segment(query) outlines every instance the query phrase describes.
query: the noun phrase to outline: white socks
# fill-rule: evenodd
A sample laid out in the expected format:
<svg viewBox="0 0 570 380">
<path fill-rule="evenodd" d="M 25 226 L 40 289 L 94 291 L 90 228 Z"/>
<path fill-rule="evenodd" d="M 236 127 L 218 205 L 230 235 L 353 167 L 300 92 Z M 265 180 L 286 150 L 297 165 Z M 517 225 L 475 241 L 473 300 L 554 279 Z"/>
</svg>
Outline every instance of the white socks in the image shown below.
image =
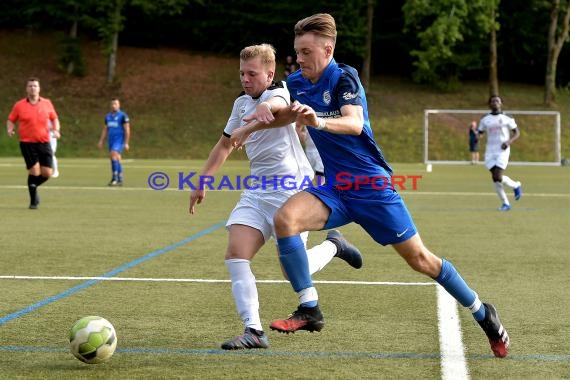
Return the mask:
<svg viewBox="0 0 570 380">
<path fill-rule="evenodd" d="M 260 318 L 258 292 L 256 286 L 255 277 L 252 273 L 249 260 L 241 259 L 227 259 L 225 263 L 231 276 L 232 290 L 237 310 L 245 326 L 253 328 L 260 331 L 263 331 Z"/>
<path fill-rule="evenodd" d="M 308 288 L 304 289 L 297 293 L 299 297 L 299 303 L 301 304 L 306 303 L 312 301 L 318 301 L 318 295 L 316 289 L 313 287 Z"/>
<path fill-rule="evenodd" d="M 502 184 L 510 187 L 514 189 L 515 188 L 519 187 L 521 185 L 520 182 L 512 180 L 510 177 L 503 175 L 502 180 Z"/>
<path fill-rule="evenodd" d="M 313 247 L 307 250 L 307 257 L 309 265 L 309 270 L 311 275 L 323 269 L 335 256 L 337 252 L 337 246 L 329 240 L 325 240 L 320 244 Z M 297 293 L 299 298 L 300 304 L 306 303 L 312 301 L 318 301 L 318 295 L 316 290 L 313 286 L 302 290 Z"/>
<path fill-rule="evenodd" d="M 334 257 L 337 249 L 335 244 L 328 240 L 325 240 L 320 244 L 313 247 L 307 250 L 307 256 L 309 264 L 309 270 L 311 275 L 323 269 Z"/>
<path fill-rule="evenodd" d="M 258 293 L 254 274 L 251 270 L 250 261 L 243 259 L 229 259 L 224 261 L 230 274 L 232 285 L 232 291 L 238 314 L 246 327 L 250 327 L 263 332 L 260 318 Z M 330 241 L 326 240 L 325 241 L 307 251 L 307 256 L 309 263 L 309 269 L 311 274 L 321 270 L 334 258 L 337 250 L 336 245 Z M 305 289 L 298 294 L 301 303 L 318 299 L 316 290 L 314 287 Z"/>
<path fill-rule="evenodd" d="M 499 197 L 503 204 L 510 205 L 506 194 L 504 190 L 503 184 L 500 182 L 494 182 L 494 185 L 497 193 Z"/>
</svg>

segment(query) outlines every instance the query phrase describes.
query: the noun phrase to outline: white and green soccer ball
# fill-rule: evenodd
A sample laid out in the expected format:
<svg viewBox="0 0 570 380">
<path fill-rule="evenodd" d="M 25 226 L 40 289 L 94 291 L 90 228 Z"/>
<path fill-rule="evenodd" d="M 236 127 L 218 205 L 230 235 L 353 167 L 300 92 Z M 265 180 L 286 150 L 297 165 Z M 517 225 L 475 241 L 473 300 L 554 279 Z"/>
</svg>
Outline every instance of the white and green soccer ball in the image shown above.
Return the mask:
<svg viewBox="0 0 570 380">
<path fill-rule="evenodd" d="M 71 353 L 78 359 L 83 362 L 90 364 L 98 364 L 106 361 L 112 357 L 117 345 L 117 338 L 115 330 L 112 324 L 104 318 L 97 316 L 88 316 L 80 319 L 74 324 L 70 331 L 69 337 Z"/>
</svg>

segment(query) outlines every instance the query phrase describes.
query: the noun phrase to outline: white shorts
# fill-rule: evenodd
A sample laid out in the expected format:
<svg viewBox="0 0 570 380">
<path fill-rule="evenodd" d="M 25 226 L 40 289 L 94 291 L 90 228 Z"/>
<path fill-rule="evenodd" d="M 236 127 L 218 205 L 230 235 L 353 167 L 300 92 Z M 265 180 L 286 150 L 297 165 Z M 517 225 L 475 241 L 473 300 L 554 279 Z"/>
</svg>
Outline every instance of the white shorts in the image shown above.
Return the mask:
<svg viewBox="0 0 570 380">
<path fill-rule="evenodd" d="M 226 228 L 232 225 L 237 224 L 245 225 L 259 230 L 262 234 L 266 243 L 272 237 L 276 240 L 273 218 L 275 213 L 281 206 L 293 193 L 284 191 L 279 193 L 266 193 L 258 191 L 246 191 L 241 194 L 240 199 L 232 211 L 226 223 Z M 306 247 L 308 232 L 302 232 L 301 237 Z"/>
<path fill-rule="evenodd" d="M 510 149 L 503 150 L 505 151 L 494 153 L 485 153 L 485 165 L 488 170 L 496 166 L 504 170 L 506 169 L 509 161 Z"/>
<path fill-rule="evenodd" d="M 55 155 L 57 148 L 57 139 L 55 137 L 51 137 L 50 135 L 50 143 L 52 150 L 53 154 Z"/>
</svg>

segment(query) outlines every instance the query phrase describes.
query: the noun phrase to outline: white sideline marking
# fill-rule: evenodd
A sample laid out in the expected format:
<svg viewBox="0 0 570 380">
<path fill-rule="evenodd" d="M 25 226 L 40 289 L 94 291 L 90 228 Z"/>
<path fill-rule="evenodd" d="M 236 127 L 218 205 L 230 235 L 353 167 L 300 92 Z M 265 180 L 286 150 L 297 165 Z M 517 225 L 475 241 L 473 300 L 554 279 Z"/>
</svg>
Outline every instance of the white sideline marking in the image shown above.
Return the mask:
<svg viewBox="0 0 570 380">
<path fill-rule="evenodd" d="M 95 277 L 73 276 L 36 276 L 14 275 L 0 275 L 0 279 L 29 280 L 87 280 L 110 281 L 130 281 L 153 282 L 186 282 L 209 283 L 230 283 L 232 280 L 208 279 L 154 278 L 138 278 L 116 277 Z M 399 286 L 432 286 L 436 284 L 435 282 L 381 282 L 359 281 L 331 281 L 323 280 L 321 281 L 312 281 L 317 284 L 329 284 L 352 285 L 376 285 Z M 289 283 L 289 281 L 283 280 L 256 280 L 257 283 Z"/>
<path fill-rule="evenodd" d="M 455 299 L 442 287 L 438 285 L 437 290 L 438 317 L 439 325 L 439 334 L 441 358 L 441 378 L 444 380 L 466 380 L 470 379 L 465 357 L 459 317 L 457 311 L 457 304 Z"/>
</svg>

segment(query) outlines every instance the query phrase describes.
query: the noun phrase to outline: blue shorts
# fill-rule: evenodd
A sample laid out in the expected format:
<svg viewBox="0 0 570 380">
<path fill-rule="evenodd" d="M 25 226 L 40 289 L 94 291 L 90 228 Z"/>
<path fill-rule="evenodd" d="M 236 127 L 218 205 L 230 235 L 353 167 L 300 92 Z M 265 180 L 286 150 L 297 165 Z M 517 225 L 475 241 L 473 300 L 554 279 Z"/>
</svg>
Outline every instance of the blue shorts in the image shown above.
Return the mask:
<svg viewBox="0 0 570 380">
<path fill-rule="evenodd" d="M 122 139 L 120 140 L 109 140 L 108 144 L 109 148 L 109 151 L 115 151 L 121 154 L 123 150 L 124 147 L 124 143 Z"/>
<path fill-rule="evenodd" d="M 391 189 L 379 190 L 375 189 L 341 190 L 334 188 L 327 188 L 311 187 L 304 190 L 312 194 L 318 198 L 329 208 L 331 212 L 325 225 L 324 229 L 330 229 L 345 225 L 351 222 L 359 224 L 374 240 L 382 245 L 389 245 L 403 242 L 415 235 L 417 231 L 411 216 L 399 194 Z"/>
</svg>

